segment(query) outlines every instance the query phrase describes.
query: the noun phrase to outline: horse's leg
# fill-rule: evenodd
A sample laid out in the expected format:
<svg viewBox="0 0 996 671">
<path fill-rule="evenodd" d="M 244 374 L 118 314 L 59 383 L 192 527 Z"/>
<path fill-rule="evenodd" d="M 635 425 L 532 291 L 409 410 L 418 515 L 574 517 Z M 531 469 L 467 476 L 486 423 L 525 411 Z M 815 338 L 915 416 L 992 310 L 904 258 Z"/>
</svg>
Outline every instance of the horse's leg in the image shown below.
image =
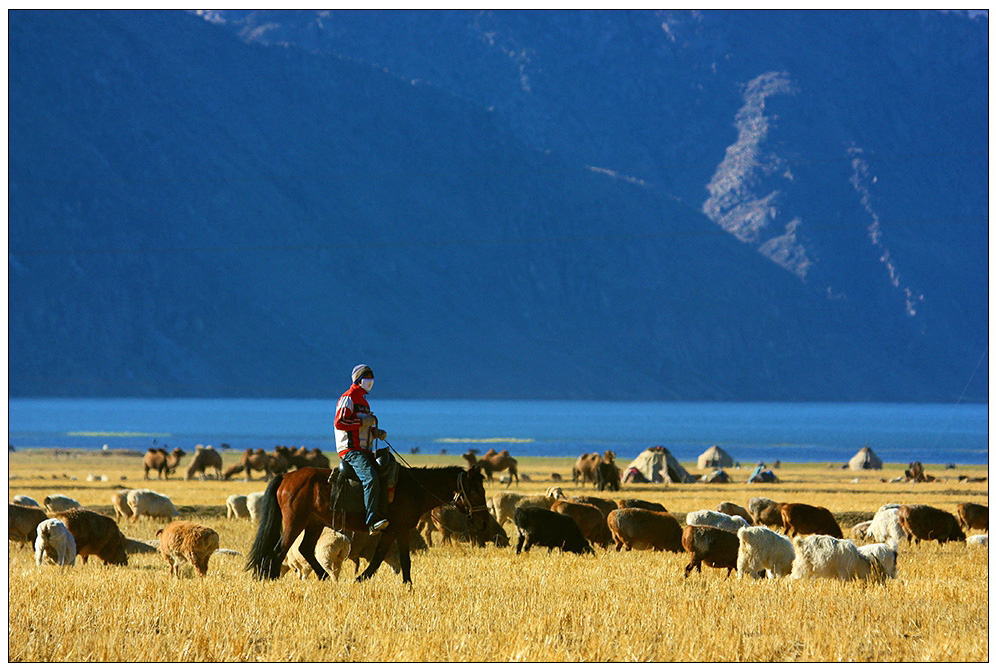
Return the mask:
<svg viewBox="0 0 996 671">
<path fill-rule="evenodd" d="M 299 547 L 299 552 L 312 568 L 319 580 L 324 580 L 328 578 L 328 574 L 323 567 L 318 561 L 315 555 L 315 546 L 325 526 L 322 522 L 312 522 L 306 527 L 302 541 Z"/>
<path fill-rule="evenodd" d="M 368 566 L 357 578 L 357 582 L 362 582 L 372 577 L 375 573 L 384 559 L 392 543 L 396 537 L 394 533 L 390 531 L 381 534 L 380 539 Z"/>
<path fill-rule="evenodd" d="M 410 534 L 402 534 L 397 539 L 399 554 L 399 558 L 402 572 L 403 584 L 410 586 L 412 585 L 411 574 L 410 541 Z"/>
</svg>

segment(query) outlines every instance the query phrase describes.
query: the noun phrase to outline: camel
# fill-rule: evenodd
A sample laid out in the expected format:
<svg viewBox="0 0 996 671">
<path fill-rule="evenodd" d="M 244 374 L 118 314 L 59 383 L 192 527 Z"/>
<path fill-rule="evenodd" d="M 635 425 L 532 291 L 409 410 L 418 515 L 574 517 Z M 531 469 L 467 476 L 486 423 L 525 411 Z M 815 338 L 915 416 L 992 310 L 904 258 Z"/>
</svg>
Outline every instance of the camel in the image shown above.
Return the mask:
<svg viewBox="0 0 996 671">
<path fill-rule="evenodd" d="M 608 449 L 603 456 L 596 453 L 587 453 L 583 454 L 578 458 L 572 471 L 573 480 L 576 485 L 579 479 L 582 486 L 587 482 L 597 483 L 597 472 L 599 464 L 603 463 L 614 464 L 615 454 Z"/>
<path fill-rule="evenodd" d="M 199 473 L 201 481 L 205 479 L 207 469 L 212 468 L 215 470 L 216 478 L 221 480 L 223 464 L 221 455 L 209 444 L 206 448 L 202 445 L 198 444 L 195 448 L 193 459 L 186 472 L 185 480 L 190 480 Z"/>
<path fill-rule="evenodd" d="M 177 447 L 171 453 L 167 453 L 165 449 L 161 448 L 149 448 L 143 459 L 144 475 L 144 479 L 149 480 L 149 470 L 158 471 L 158 479 L 168 479 L 169 474 L 173 473 L 177 467 L 181 458 L 186 454 L 181 448 Z"/>
<path fill-rule="evenodd" d="M 489 482 L 493 482 L 493 473 L 508 470 L 510 476 L 518 485 L 519 479 L 517 471 L 517 460 L 510 456 L 509 451 L 505 450 L 497 452 L 492 448 L 478 460 L 476 456 L 476 451 L 472 450 L 462 455 L 471 467 L 476 463 L 481 463 L 483 471 L 487 477 Z M 511 479 L 507 485 L 511 485 Z"/>
<path fill-rule="evenodd" d="M 245 472 L 245 481 L 251 480 L 251 474 L 253 470 L 263 471 L 265 480 L 269 480 L 274 473 L 284 473 L 290 469 L 290 461 L 278 448 L 274 454 L 269 454 L 261 448 L 254 450 L 247 448 L 239 463 L 225 470 L 223 477 L 226 481 L 240 472 Z M 288 450 L 284 446 L 283 450 Z"/>
</svg>

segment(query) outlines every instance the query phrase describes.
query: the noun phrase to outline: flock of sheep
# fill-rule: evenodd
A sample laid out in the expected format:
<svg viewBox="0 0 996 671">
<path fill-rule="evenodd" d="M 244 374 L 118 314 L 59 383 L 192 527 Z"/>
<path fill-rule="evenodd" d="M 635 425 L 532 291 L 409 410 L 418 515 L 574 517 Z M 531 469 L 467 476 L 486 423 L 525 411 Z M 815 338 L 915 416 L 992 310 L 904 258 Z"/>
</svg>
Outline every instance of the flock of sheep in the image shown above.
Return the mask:
<svg viewBox="0 0 996 671">
<path fill-rule="evenodd" d="M 746 509 L 732 502 L 719 503 L 716 510 L 698 510 L 685 515 L 684 526 L 660 504 L 634 499 L 613 500 L 592 496 L 565 497 L 560 487 L 552 487 L 543 495 L 531 496 L 509 491 L 496 492 L 488 501 L 489 522 L 482 530 L 470 530 L 466 517 L 453 506 L 441 506 L 424 515 L 413 537 L 416 549 L 432 543 L 432 531 L 441 531 L 444 543 L 457 539 L 507 546 L 511 543 L 502 525 L 511 520 L 519 534 L 516 554 L 535 545 L 579 553 L 593 553 L 592 545 L 619 550 L 646 549 L 691 554 L 684 576 L 704 565 L 755 578 L 770 577 L 858 579 L 895 578 L 899 543 L 925 540 L 960 541 L 987 546 L 988 507 L 971 503 L 958 506 L 958 516 L 929 506 L 885 504 L 870 521 L 853 526 L 851 535 L 865 546 L 846 539 L 832 514 L 825 508 L 798 503 L 780 503 L 764 498 L 751 498 Z M 157 548 L 174 576 L 181 561 L 189 562 L 200 576 L 206 575 L 211 554 L 235 552 L 221 549 L 217 532 L 203 525 L 173 519 L 180 513 L 168 497 L 148 489 L 114 491 L 111 498 L 115 519 L 87 510 L 70 497 L 52 495 L 41 504 L 26 496 L 15 496 L 9 507 L 9 540 L 34 543 L 36 564 L 74 565 L 77 556 L 96 555 L 106 563 L 127 564 L 127 552 L 155 552 Z M 326 528 L 315 549 L 320 564 L 337 579 L 345 559 L 369 558 L 377 539 L 347 536 Z M 134 522 L 143 516 L 168 522 L 151 545 L 124 537 L 117 524 L 124 519 Z M 227 518 L 259 521 L 263 491 L 247 495 L 232 495 L 226 500 Z M 312 570 L 298 550 L 299 537 L 284 561 L 282 575 L 292 570 L 303 580 Z M 986 533 L 966 538 L 964 529 L 984 529 Z"/>
</svg>

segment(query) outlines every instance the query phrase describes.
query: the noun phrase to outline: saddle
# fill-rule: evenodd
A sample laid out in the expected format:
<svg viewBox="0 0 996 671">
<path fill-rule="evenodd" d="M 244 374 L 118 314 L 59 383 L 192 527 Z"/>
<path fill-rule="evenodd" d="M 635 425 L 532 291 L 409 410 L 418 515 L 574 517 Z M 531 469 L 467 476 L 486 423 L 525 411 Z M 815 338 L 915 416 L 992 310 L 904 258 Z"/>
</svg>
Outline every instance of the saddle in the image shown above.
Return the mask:
<svg viewBox="0 0 996 671">
<path fill-rule="evenodd" d="M 331 496 L 331 505 L 334 512 L 365 513 L 362 484 L 353 467 L 343 460 L 332 472 L 328 480 L 332 487 Z M 375 461 L 380 482 L 380 496 L 379 509 L 382 515 L 386 515 L 387 506 L 393 501 L 395 488 L 400 472 L 400 465 L 388 449 L 377 450 Z"/>
</svg>

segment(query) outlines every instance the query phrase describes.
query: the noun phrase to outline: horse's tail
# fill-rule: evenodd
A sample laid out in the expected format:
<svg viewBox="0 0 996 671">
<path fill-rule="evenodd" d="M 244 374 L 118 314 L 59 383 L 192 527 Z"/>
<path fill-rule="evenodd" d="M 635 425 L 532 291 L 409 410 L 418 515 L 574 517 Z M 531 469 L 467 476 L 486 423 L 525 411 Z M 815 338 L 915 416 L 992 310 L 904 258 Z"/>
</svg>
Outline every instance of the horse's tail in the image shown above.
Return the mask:
<svg viewBox="0 0 996 671">
<path fill-rule="evenodd" d="M 267 579 L 276 579 L 280 577 L 280 569 L 284 554 L 281 544 L 283 520 L 276 494 L 277 490 L 283 479 L 283 474 L 278 474 L 270 482 L 262 498 L 262 508 L 256 536 L 249 552 L 245 570 L 252 572 L 254 577 L 260 580 Z"/>
</svg>

